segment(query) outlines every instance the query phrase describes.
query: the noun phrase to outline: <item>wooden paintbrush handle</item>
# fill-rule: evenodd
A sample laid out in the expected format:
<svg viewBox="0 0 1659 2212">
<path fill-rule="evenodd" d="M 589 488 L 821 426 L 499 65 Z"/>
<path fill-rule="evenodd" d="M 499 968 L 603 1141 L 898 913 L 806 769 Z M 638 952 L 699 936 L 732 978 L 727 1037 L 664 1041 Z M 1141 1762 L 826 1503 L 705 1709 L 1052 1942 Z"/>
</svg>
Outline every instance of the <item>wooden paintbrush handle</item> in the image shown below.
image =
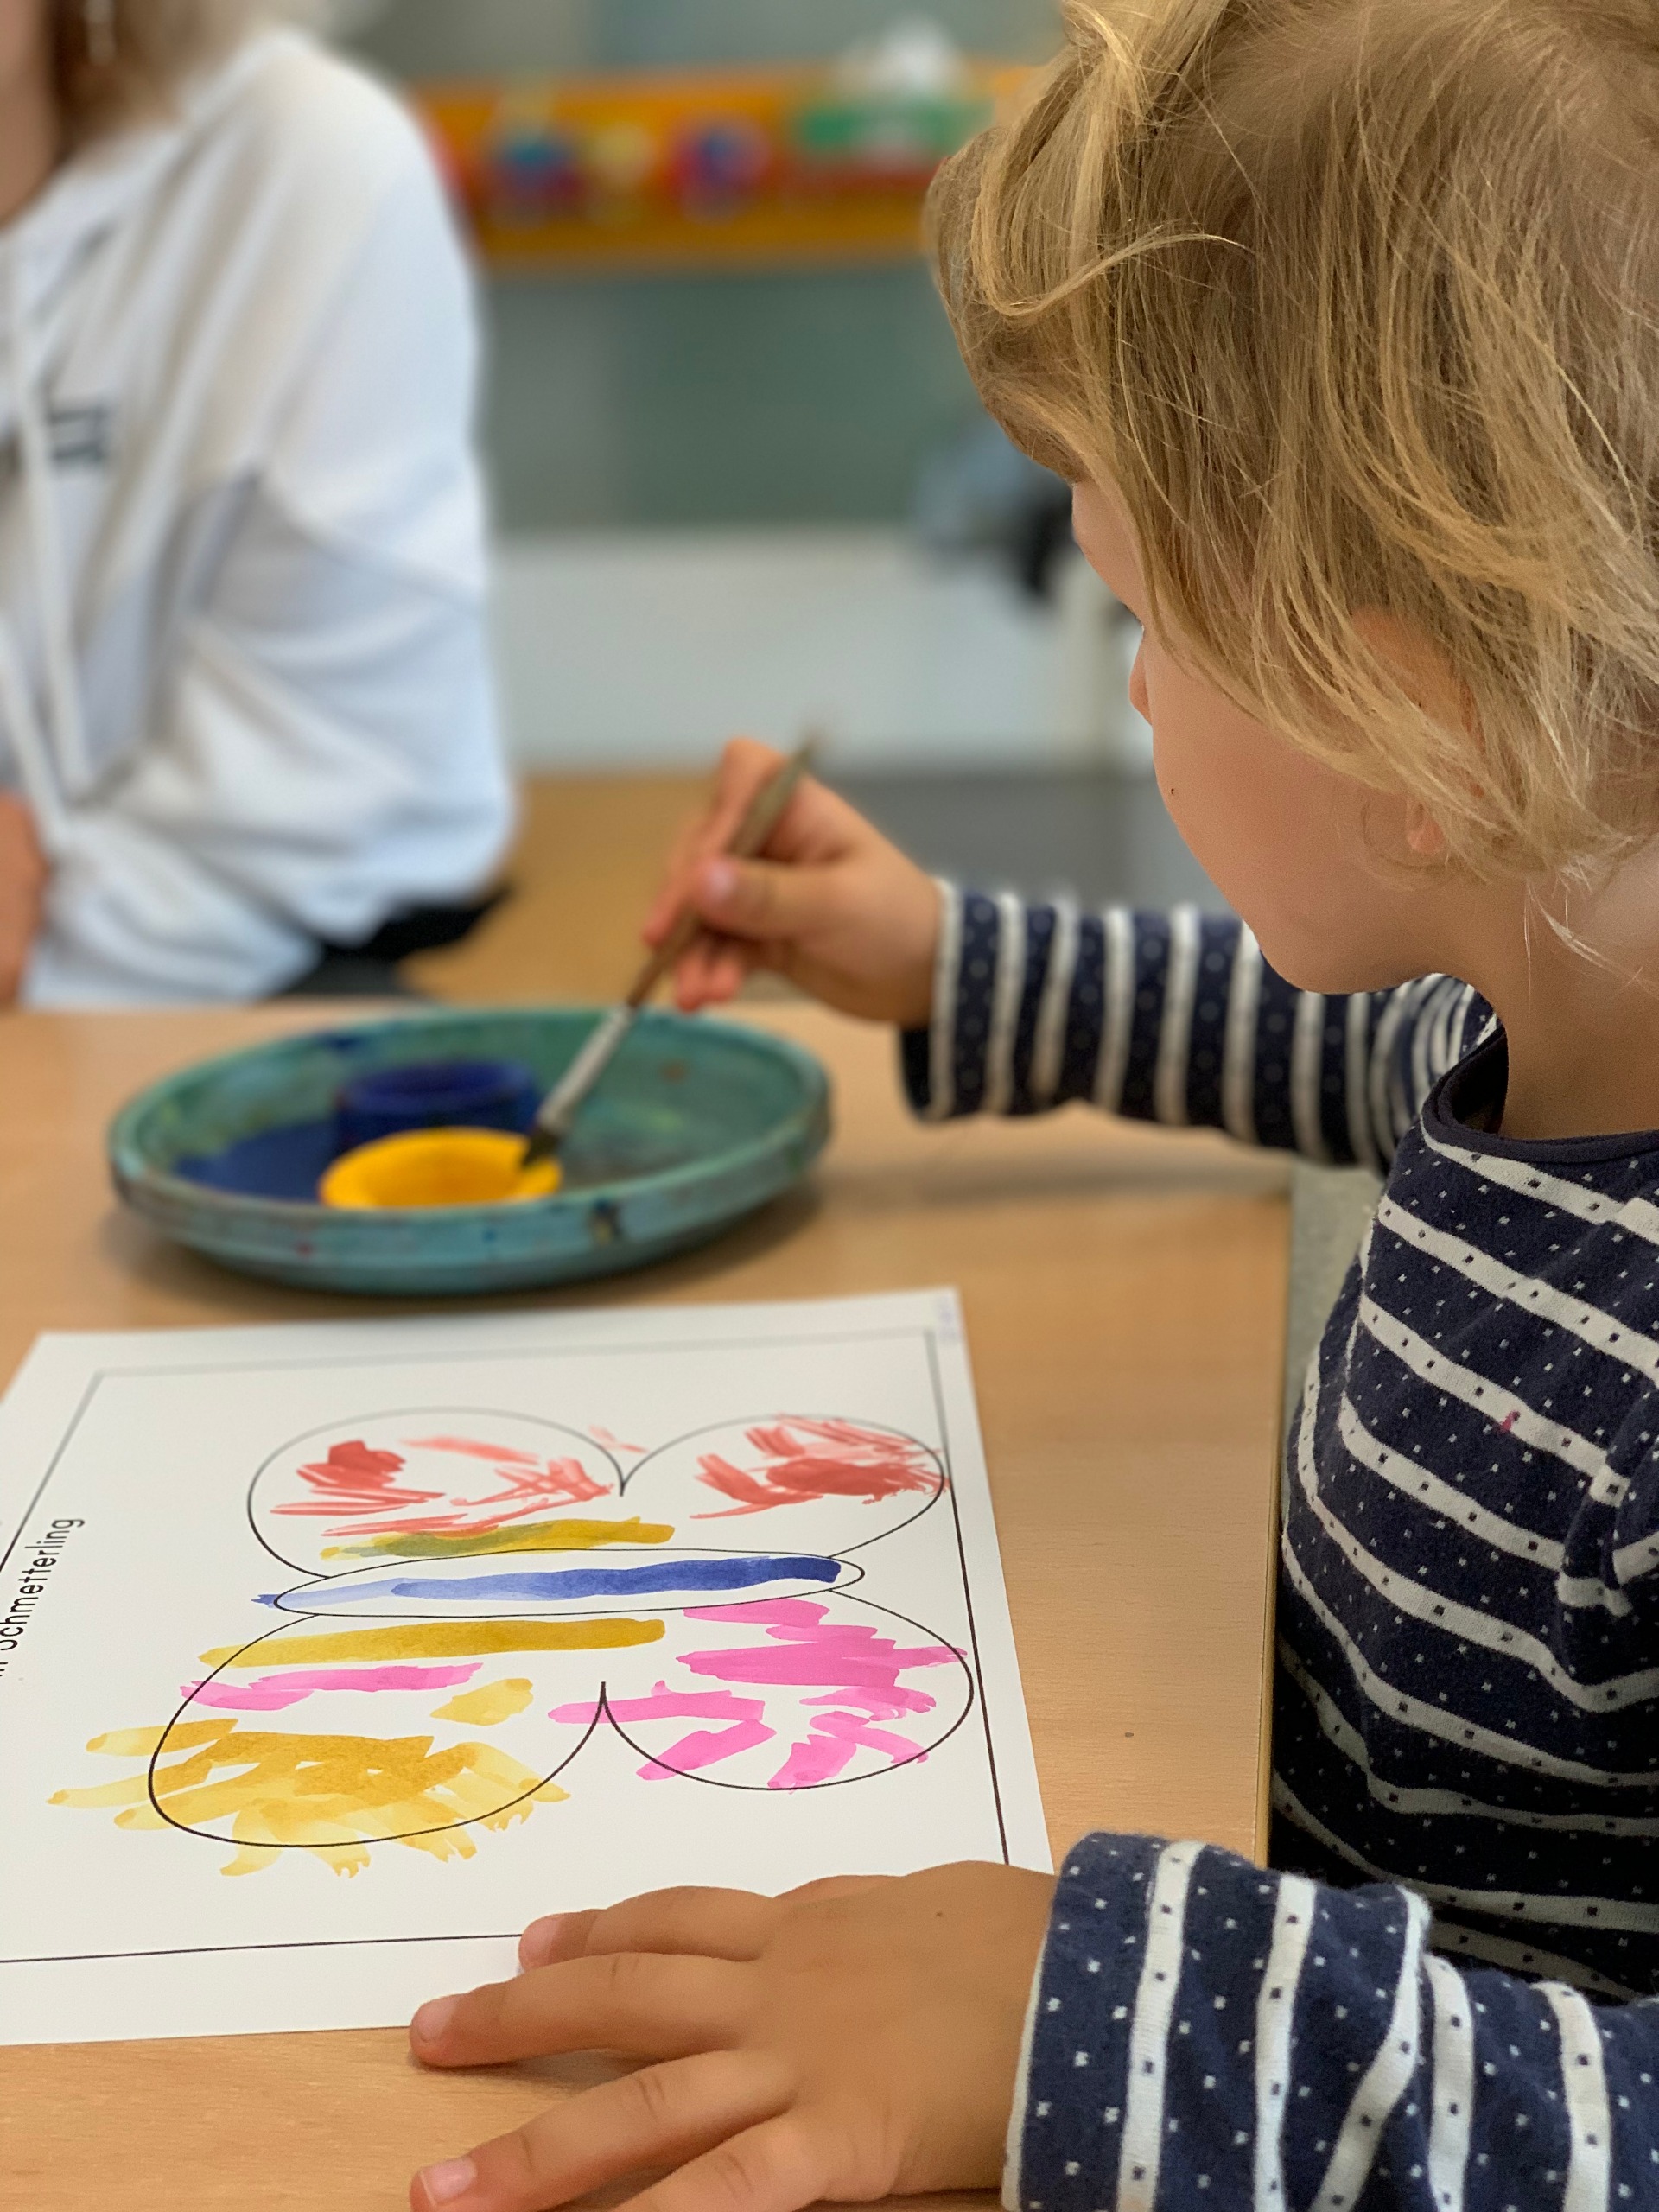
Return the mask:
<svg viewBox="0 0 1659 2212">
<path fill-rule="evenodd" d="M 816 742 L 809 738 L 765 783 L 753 798 L 722 852 L 725 857 L 752 859 L 763 849 L 810 767 Z M 645 963 L 624 1002 L 635 1009 L 644 1005 L 666 975 L 670 973 L 703 931 L 704 924 L 690 910 L 682 915 L 663 944 Z"/>
</svg>

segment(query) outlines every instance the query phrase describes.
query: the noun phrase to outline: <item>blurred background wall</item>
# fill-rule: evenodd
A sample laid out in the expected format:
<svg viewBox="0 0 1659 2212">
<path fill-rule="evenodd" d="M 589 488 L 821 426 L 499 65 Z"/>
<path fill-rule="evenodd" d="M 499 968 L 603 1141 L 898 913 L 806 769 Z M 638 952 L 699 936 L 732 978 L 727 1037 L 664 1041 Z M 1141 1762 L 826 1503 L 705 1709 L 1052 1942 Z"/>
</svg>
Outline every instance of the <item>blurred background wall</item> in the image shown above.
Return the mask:
<svg viewBox="0 0 1659 2212">
<path fill-rule="evenodd" d="M 1146 732 L 1122 699 L 1133 634 L 1075 555 L 1047 563 L 1040 597 L 1015 513 L 1038 475 L 1002 442 L 979 408 L 920 257 L 870 266 L 661 275 L 491 272 L 483 277 L 489 345 L 484 429 L 499 530 L 496 635 L 512 743 L 522 765 L 544 773 L 700 766 L 735 728 L 786 741 L 808 721 L 829 731 L 831 772 L 936 865 L 977 868 L 977 854 L 1024 843 L 1078 889 L 1206 890 L 1164 819 L 1147 780 Z M 1052 0 L 349 0 L 345 40 L 380 70 L 410 82 L 828 59 L 921 14 L 969 54 L 1040 60 L 1058 35 Z"/>
</svg>

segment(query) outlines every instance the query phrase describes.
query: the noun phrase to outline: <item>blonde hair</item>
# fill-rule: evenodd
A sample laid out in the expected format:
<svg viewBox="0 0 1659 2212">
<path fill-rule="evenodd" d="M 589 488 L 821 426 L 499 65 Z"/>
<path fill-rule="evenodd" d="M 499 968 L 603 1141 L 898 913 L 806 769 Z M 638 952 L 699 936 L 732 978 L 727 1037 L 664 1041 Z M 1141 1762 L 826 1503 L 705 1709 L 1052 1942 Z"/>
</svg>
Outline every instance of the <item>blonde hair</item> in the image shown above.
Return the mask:
<svg viewBox="0 0 1659 2212">
<path fill-rule="evenodd" d="M 166 108 L 176 90 L 194 71 L 232 49 L 254 24 L 273 16 L 308 16 L 317 12 L 302 0 L 287 5 L 281 0 L 107 0 L 101 22 L 96 0 L 52 0 L 52 35 L 57 92 L 70 143 L 76 145 Z"/>
<path fill-rule="evenodd" d="M 989 409 L 1038 459 L 1115 488 L 1137 534 L 1154 622 L 1231 696 L 1315 757 L 1427 804 L 1456 860 L 1480 872 L 1592 878 L 1659 832 L 1659 14 L 1651 0 L 1065 0 L 1066 46 L 1021 111 L 975 140 L 936 182 L 931 217 L 939 281 L 967 363 Z M 1466 727 L 1449 730 L 1382 643 L 1375 610 L 1433 647 L 1461 687 Z"/>
</svg>

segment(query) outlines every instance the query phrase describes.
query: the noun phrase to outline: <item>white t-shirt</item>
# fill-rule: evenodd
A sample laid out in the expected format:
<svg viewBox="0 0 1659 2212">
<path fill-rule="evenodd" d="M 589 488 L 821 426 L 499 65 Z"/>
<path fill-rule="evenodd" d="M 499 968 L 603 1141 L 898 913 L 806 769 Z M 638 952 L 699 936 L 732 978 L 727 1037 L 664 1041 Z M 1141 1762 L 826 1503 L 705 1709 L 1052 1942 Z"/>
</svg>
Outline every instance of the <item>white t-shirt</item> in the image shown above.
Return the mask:
<svg viewBox="0 0 1659 2212">
<path fill-rule="evenodd" d="M 251 997 L 283 987 L 311 964 L 318 940 L 358 943 L 399 908 L 467 899 L 498 862 L 512 822 L 485 639 L 484 512 L 471 440 L 477 345 L 467 275 L 433 165 L 415 123 L 380 86 L 297 32 L 264 32 L 188 89 L 169 120 L 89 147 L 0 236 L 0 783 L 30 799 L 54 862 L 45 924 L 24 979 L 26 1002 L 58 1006 Z"/>
</svg>

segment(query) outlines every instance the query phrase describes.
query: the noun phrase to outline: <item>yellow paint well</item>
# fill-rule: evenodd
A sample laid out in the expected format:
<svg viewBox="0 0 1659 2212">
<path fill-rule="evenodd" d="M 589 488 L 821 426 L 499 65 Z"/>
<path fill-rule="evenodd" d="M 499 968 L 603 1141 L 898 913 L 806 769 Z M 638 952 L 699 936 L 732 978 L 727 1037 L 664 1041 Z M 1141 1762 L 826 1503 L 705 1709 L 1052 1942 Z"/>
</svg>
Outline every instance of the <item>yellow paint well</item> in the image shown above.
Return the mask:
<svg viewBox="0 0 1659 2212">
<path fill-rule="evenodd" d="M 327 1206 L 351 1210 L 424 1209 L 524 1202 L 554 1195 L 562 1179 L 558 1164 L 551 1159 L 524 1166 L 524 1139 L 504 1131 L 457 1128 L 413 1131 L 384 1138 L 346 1154 L 334 1163 L 321 1180 L 318 1194 Z"/>
</svg>

